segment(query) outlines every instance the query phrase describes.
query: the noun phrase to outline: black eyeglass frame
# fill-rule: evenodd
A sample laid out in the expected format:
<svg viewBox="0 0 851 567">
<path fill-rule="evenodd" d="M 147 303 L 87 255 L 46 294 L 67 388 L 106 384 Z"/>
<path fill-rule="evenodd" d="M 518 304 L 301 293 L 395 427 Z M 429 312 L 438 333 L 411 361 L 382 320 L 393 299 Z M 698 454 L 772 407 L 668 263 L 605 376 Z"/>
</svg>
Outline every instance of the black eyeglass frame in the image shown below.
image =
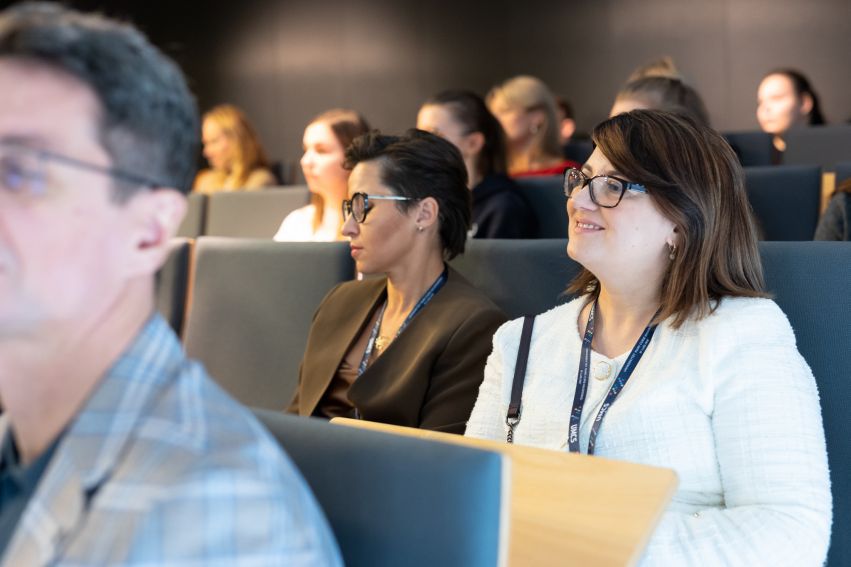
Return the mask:
<svg viewBox="0 0 851 567">
<path fill-rule="evenodd" d="M 359 224 L 365 222 L 368 213 L 371 208 L 369 205 L 370 200 L 412 201 L 418 199 L 397 195 L 370 195 L 362 192 L 358 192 L 353 194 L 351 199 L 344 199 L 342 202 L 342 212 L 344 223 L 350 215 L 354 217 L 355 221 Z M 361 219 L 354 213 L 353 202 L 357 199 L 363 199 L 363 213 Z"/>
<path fill-rule="evenodd" d="M 168 187 L 172 185 L 160 182 L 148 177 L 109 167 L 105 167 L 94 164 L 56 152 L 32 147 L 24 143 L 9 141 L 0 141 L 0 153 L 5 149 L 31 155 L 46 162 L 53 162 L 85 171 L 101 174 L 122 182 L 147 188 Z M 45 183 L 44 172 L 30 171 L 8 172 L 3 170 L 6 166 L 0 159 L 0 184 L 9 189 L 19 189 L 24 177 L 36 182 Z M 9 182 L 8 178 L 16 173 L 22 178 L 16 183 Z M 36 194 L 43 193 L 44 188 L 40 187 Z"/>
<path fill-rule="evenodd" d="M 592 202 L 598 206 L 605 208 L 615 208 L 620 204 L 626 191 L 630 190 L 635 192 L 647 194 L 649 192 L 644 184 L 628 181 L 616 176 L 610 175 L 600 175 L 589 177 L 580 170 L 575 168 L 567 168 L 563 174 L 563 190 L 566 197 L 570 199 L 573 192 L 577 190 L 581 190 L 584 186 L 589 186 L 589 192 Z M 616 203 L 612 205 L 601 204 L 596 198 L 593 181 L 597 179 L 614 180 L 621 184 L 621 191 Z M 568 189 L 568 177 L 571 172 L 575 172 L 579 174 L 583 180 L 582 184 L 572 190 Z"/>
</svg>

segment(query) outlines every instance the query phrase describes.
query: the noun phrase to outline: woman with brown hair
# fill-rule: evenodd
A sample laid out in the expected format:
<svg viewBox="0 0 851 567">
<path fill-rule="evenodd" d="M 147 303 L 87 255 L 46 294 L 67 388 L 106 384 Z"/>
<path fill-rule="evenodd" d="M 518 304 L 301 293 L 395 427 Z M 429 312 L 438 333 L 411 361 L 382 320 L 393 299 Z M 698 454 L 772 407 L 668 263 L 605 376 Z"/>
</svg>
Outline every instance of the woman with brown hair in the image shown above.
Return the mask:
<svg viewBox="0 0 851 567">
<path fill-rule="evenodd" d="M 827 553 L 831 523 L 831 494 L 818 394 L 812 373 L 796 347 L 793 331 L 784 313 L 766 296 L 755 229 L 737 157 L 720 135 L 686 117 L 662 111 L 635 110 L 604 121 L 592 134 L 597 148 L 581 169 L 565 173 L 569 234 L 568 254 L 584 268 L 569 289 L 579 297 L 534 319 L 520 414 L 507 416 L 523 320 L 512 321 L 499 329 L 466 434 L 671 468 L 677 472 L 680 486 L 646 549 L 643 565 L 821 565 Z"/>
<path fill-rule="evenodd" d="M 300 162 L 310 193 L 310 204 L 294 211 L 285 218 L 274 237 L 275 241 L 327 241 L 342 240 L 341 228 L 343 224 L 341 205 L 347 194 L 347 183 L 350 172 L 344 168 L 345 150 L 357 136 L 367 132 L 370 128 L 365 119 L 356 111 L 345 109 L 332 109 L 317 116 L 306 127 L 303 138 L 304 153 Z"/>
<path fill-rule="evenodd" d="M 210 166 L 197 174 L 192 191 L 208 194 L 223 191 L 239 191 L 254 190 L 277 185 L 277 181 L 269 168 L 269 162 L 255 131 L 242 111 L 231 105 L 221 105 L 213 108 L 203 116 L 202 130 L 203 152 Z"/>
</svg>

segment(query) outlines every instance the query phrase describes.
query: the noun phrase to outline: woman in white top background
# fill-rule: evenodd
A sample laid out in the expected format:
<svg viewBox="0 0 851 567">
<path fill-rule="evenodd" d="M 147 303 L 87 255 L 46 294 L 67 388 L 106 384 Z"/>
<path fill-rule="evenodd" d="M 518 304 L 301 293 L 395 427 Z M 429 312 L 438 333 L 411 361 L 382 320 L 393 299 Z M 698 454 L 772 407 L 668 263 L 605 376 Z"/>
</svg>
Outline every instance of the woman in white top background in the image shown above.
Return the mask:
<svg viewBox="0 0 851 567">
<path fill-rule="evenodd" d="M 343 222 L 341 204 L 347 196 L 347 183 L 350 172 L 343 167 L 345 149 L 356 137 L 371 130 L 366 120 L 356 111 L 345 109 L 332 109 L 317 116 L 306 127 L 303 138 L 304 153 L 300 162 L 311 196 L 311 203 L 288 214 L 274 237 L 275 241 L 327 241 L 342 240 L 341 229 Z"/>
<path fill-rule="evenodd" d="M 569 229 L 568 254 L 584 268 L 569 289 L 579 297 L 535 318 L 519 420 L 512 428 L 513 442 L 557 450 L 568 450 L 675 469 L 679 478 L 679 488 L 647 548 L 641 565 L 822 565 L 827 552 L 831 521 L 831 495 L 823 428 L 816 384 L 809 368 L 797 350 L 791 325 L 777 305 L 766 297 L 755 229 L 736 155 L 717 133 L 686 118 L 660 111 L 638 110 L 608 119 L 594 130 L 595 151 L 581 170 L 568 170 L 565 175 Z M 514 320 L 498 330 L 466 436 L 506 440 L 510 429 L 506 421 L 523 320 Z"/>
</svg>

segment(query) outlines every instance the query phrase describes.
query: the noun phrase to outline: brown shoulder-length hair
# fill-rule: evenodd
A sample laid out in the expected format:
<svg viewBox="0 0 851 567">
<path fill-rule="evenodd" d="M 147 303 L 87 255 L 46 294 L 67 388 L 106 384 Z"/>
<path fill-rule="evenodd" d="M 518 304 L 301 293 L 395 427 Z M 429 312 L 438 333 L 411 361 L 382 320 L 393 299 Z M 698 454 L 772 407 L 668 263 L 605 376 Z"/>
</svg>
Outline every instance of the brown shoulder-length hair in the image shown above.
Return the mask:
<svg viewBox="0 0 851 567">
<path fill-rule="evenodd" d="M 675 224 L 678 237 L 675 255 L 663 279 L 661 293 L 661 307 L 657 322 L 673 317 L 672 327 L 677 328 L 691 318 L 700 319 L 712 313 L 721 298 L 727 296 L 766 297 L 761 260 L 758 248 L 756 226 L 744 186 L 744 174 L 735 153 L 718 133 L 688 117 L 657 110 L 636 110 L 607 119 L 595 128 L 591 139 L 613 166 L 628 179 L 644 184 L 661 213 Z M 599 286 L 595 276 L 584 268 L 567 290 L 573 293 L 599 295 Z"/>
<path fill-rule="evenodd" d="M 359 113 L 353 110 L 340 108 L 335 108 L 324 112 L 313 118 L 308 125 L 321 122 L 327 124 L 345 152 L 346 148 L 350 145 L 355 138 L 367 132 L 371 129 L 365 118 Z M 321 196 L 311 192 L 310 197 L 311 203 L 314 207 L 314 216 L 312 222 L 312 227 L 315 232 L 321 224 L 326 204 Z M 340 206 L 339 202 L 336 206 Z"/>
<path fill-rule="evenodd" d="M 218 125 L 224 135 L 232 140 L 234 154 L 230 174 L 236 188 L 242 188 L 252 172 L 259 168 L 269 168 L 269 161 L 259 139 L 258 135 L 246 116 L 239 108 L 228 104 L 223 104 L 215 107 L 204 114 L 203 120 L 212 122 Z"/>
</svg>

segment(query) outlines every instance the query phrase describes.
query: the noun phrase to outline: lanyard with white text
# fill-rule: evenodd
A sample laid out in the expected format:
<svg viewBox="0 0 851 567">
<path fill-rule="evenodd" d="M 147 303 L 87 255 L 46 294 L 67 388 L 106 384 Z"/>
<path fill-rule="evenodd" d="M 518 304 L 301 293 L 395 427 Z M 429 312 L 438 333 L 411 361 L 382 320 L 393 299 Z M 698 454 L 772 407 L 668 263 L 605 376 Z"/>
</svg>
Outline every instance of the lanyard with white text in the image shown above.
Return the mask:
<svg viewBox="0 0 851 567">
<path fill-rule="evenodd" d="M 395 337 L 399 336 L 413 318 L 425 307 L 443 286 L 446 282 L 448 278 L 448 272 L 446 268 L 419 300 L 397 331 Z M 366 369 L 374 348 L 375 344 L 381 325 L 386 304 L 386 300 L 382 306 L 375 324 L 370 334 L 368 342 L 358 369 L 358 377 L 362 375 Z"/>
<path fill-rule="evenodd" d="M 575 395 L 570 418 L 570 424 L 568 440 L 569 451 L 579 453 L 579 430 L 581 418 L 587 392 L 590 367 L 591 345 L 593 337 L 595 324 L 595 313 L 597 306 L 596 300 L 590 310 L 582 345 Z M 588 454 L 593 455 L 596 439 L 602 421 L 609 408 L 614 402 L 632 374 L 650 342 L 656 329 L 657 325 L 648 325 L 636 343 L 625 362 L 623 367 L 611 387 L 595 419 L 591 429 L 588 445 Z"/>
</svg>

